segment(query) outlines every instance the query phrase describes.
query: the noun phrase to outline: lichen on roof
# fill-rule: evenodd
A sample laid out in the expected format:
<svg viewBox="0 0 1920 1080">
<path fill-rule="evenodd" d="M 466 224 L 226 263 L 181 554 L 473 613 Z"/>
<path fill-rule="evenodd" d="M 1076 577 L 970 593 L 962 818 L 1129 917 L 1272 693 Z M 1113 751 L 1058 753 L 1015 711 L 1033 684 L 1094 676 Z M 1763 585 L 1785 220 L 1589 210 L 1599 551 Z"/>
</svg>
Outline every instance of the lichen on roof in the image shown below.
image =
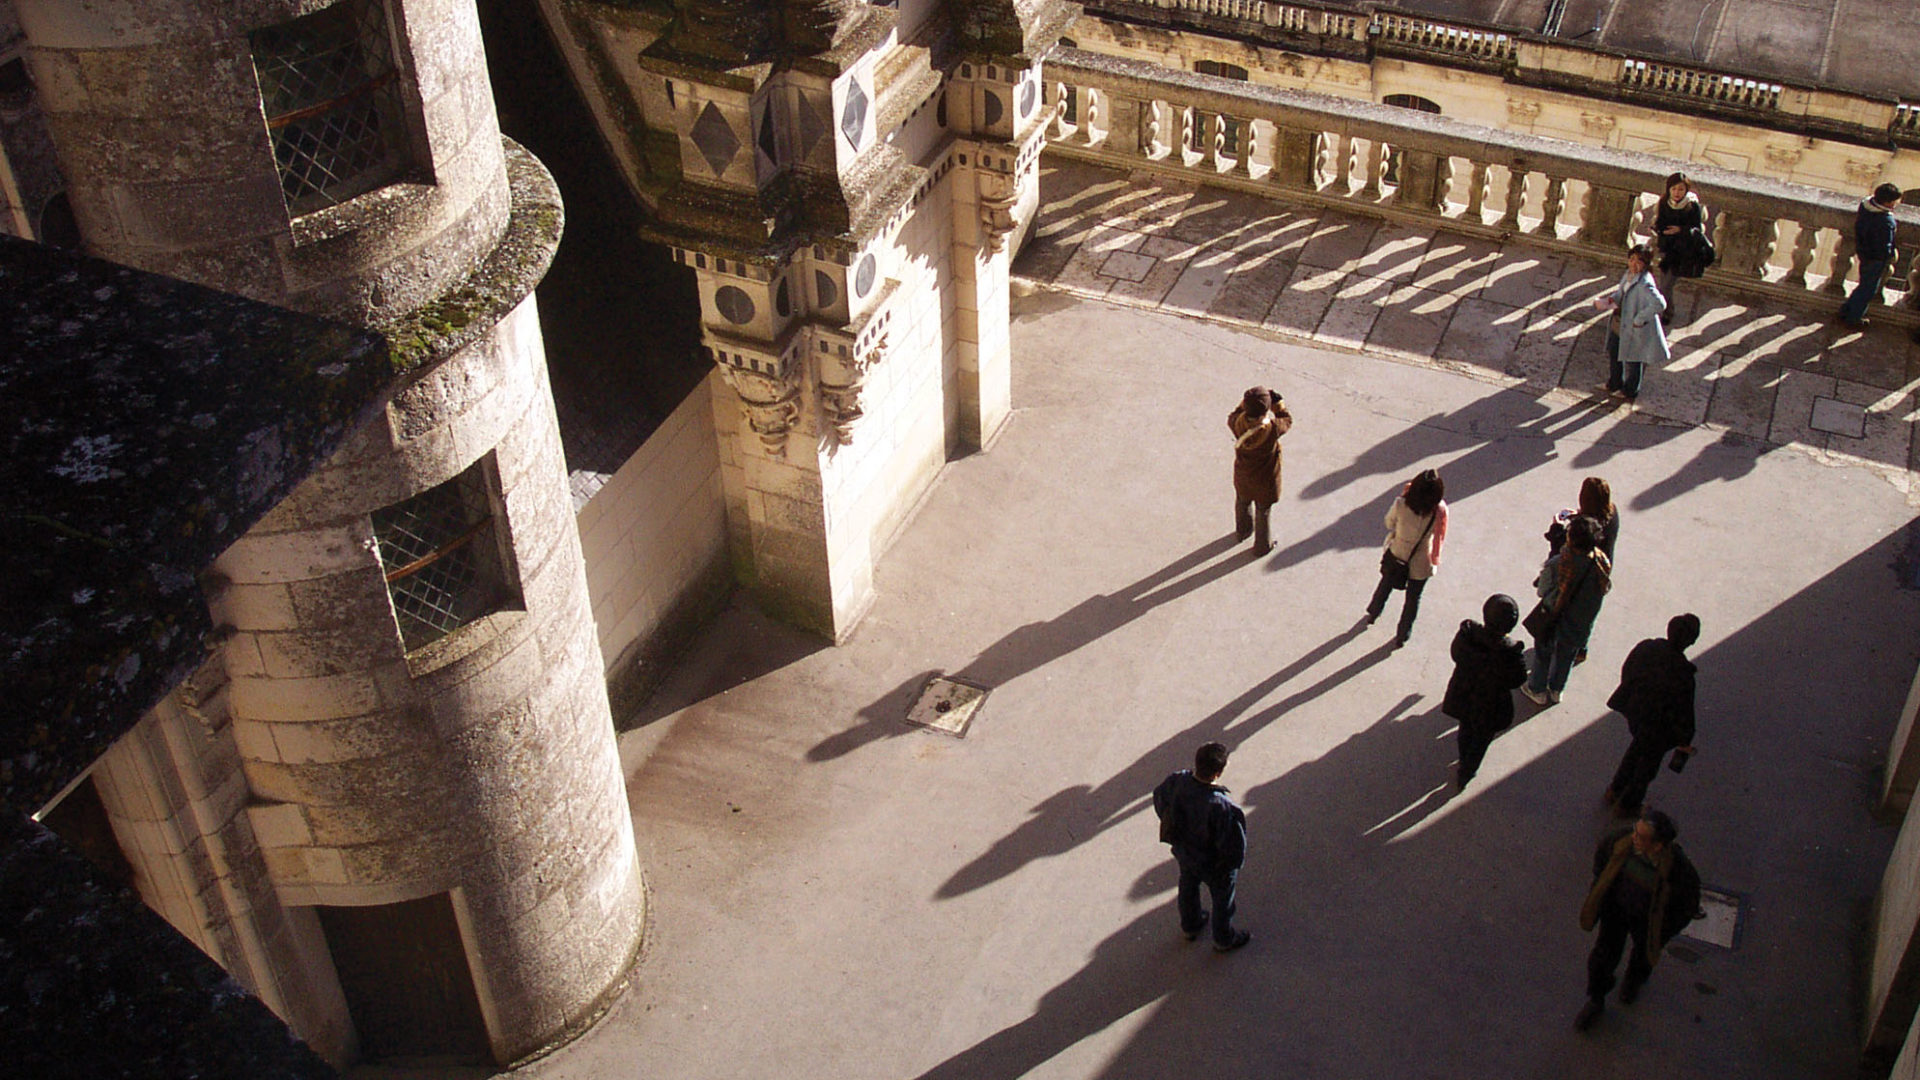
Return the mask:
<svg viewBox="0 0 1920 1080">
<path fill-rule="evenodd" d="M 0 679 L 8 689 L 0 713 L 0 801 L 30 813 L 40 808 L 206 658 L 209 617 L 197 578 L 220 553 L 293 489 L 376 405 L 395 373 L 380 335 L 8 236 L 0 239 L 0 401 L 0 575 L 8 591 L 0 615 Z"/>
</svg>

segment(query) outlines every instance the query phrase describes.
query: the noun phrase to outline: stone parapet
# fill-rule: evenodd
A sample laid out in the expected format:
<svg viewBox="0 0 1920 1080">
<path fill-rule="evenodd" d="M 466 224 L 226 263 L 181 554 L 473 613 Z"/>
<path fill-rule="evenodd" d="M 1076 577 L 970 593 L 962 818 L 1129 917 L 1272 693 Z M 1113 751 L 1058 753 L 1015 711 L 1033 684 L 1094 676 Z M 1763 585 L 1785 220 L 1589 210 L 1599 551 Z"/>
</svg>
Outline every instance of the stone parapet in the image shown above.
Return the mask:
<svg viewBox="0 0 1920 1080">
<path fill-rule="evenodd" d="M 1105 164 L 1188 176 L 1196 180 L 1371 214 L 1434 223 L 1466 233 L 1505 237 L 1523 233 L 1542 243 L 1593 253 L 1623 251 L 1641 205 L 1663 189 L 1666 175 L 1681 168 L 1713 198 L 1712 235 L 1720 256 L 1707 278 L 1717 284 L 1803 303 L 1836 304 L 1853 269 L 1852 229 L 1858 198 L 1715 166 L 1684 163 L 1622 148 L 1582 146 L 1536 135 L 1492 129 L 1400 108 L 1174 70 L 1139 61 L 1065 48 L 1048 62 L 1049 94 L 1056 104 L 1051 151 Z M 1920 246 L 1920 214 L 1904 207 L 1898 216 L 1909 226 L 1891 282 L 1905 296 L 1886 312 L 1898 323 L 1920 324 L 1911 278 Z M 1196 139 L 1194 125 L 1224 118 L 1247 127 L 1230 151 L 1221 139 Z M 1068 93 L 1092 121 L 1068 122 L 1063 99 Z M 1416 196 L 1407 186 L 1417 180 L 1430 185 Z M 1497 178 L 1505 192 L 1488 190 Z"/>
</svg>

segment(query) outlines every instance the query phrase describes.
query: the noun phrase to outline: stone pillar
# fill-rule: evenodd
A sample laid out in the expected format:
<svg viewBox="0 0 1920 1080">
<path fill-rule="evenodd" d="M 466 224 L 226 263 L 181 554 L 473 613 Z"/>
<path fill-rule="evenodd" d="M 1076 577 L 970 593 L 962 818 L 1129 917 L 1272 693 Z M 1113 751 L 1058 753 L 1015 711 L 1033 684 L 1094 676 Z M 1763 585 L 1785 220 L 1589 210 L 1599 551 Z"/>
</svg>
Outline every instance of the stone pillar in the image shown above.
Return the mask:
<svg viewBox="0 0 1920 1080">
<path fill-rule="evenodd" d="M 1451 161 L 1435 153 L 1416 150 L 1403 150 L 1400 157 L 1399 184 L 1393 196 L 1393 205 L 1424 214 L 1437 214 L 1445 209 Z"/>
<path fill-rule="evenodd" d="M 1272 146 L 1273 167 L 1268 179 L 1277 185 L 1297 190 L 1314 190 L 1317 186 L 1320 146 L 1316 132 L 1276 126 Z"/>
<path fill-rule="evenodd" d="M 494 1058 L 506 1063 L 571 1035 L 594 1017 L 637 953 L 644 916 L 635 849 L 532 295 L 557 242 L 562 215 L 556 188 L 536 160 L 500 140 L 472 0 L 344 0 L 327 6 L 193 0 L 82 7 L 59 0 L 24 0 L 16 5 L 76 215 L 88 249 L 121 262 L 384 332 L 400 372 L 385 409 L 215 563 L 208 590 L 214 620 L 231 631 L 221 654 L 256 861 L 289 924 L 313 923 L 311 906 L 368 907 L 448 894 Z M 239 940 L 276 941 L 273 911 L 233 912 L 255 924 Z M 135 777 L 166 771 L 114 770 L 118 804 L 134 806 Z M 262 979 L 251 959 L 234 961 L 237 978 Z M 292 998 L 249 983 L 269 1004 Z"/>
<path fill-rule="evenodd" d="M 1920 726 L 1915 723 L 1920 716 L 1920 672 L 1917 672 L 1903 707 L 1884 771 L 1880 810 L 1888 814 L 1905 813 L 1916 787 L 1920 783 Z"/>
<path fill-rule="evenodd" d="M 1763 276 L 1772 248 L 1773 221 L 1741 212 L 1722 212 L 1716 218 L 1714 241 L 1718 255 L 1714 270 L 1739 277 L 1756 278 Z"/>
<path fill-rule="evenodd" d="M 1578 242 L 1598 249 L 1610 255 L 1616 255 L 1627 247 L 1636 194 L 1626 190 L 1591 184 L 1588 193 L 1583 223 L 1575 238 Z"/>
<path fill-rule="evenodd" d="M 1871 1060 L 1891 1061 L 1905 1041 L 1920 1004 L 1920 815 L 1908 814 L 1904 822 L 1884 874 L 1873 917 L 1873 942 L 1869 972 L 1864 1054 Z"/>
</svg>

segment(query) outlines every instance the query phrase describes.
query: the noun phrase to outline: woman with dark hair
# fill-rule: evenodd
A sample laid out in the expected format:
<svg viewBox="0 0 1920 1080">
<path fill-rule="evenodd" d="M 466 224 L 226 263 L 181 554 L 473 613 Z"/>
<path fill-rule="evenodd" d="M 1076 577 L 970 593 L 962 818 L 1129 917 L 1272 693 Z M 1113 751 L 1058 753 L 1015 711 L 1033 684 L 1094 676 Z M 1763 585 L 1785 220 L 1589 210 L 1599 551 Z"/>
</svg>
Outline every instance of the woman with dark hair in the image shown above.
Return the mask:
<svg viewBox="0 0 1920 1080">
<path fill-rule="evenodd" d="M 1657 284 L 1660 292 L 1672 302 L 1679 277 L 1698 278 L 1705 272 L 1706 230 L 1708 214 L 1685 172 L 1675 172 L 1666 179 L 1666 195 L 1654 207 L 1652 228 L 1659 255 Z M 1673 314 L 1670 309 L 1662 315 L 1663 322 L 1670 326 Z"/>
<path fill-rule="evenodd" d="M 1383 611 L 1391 591 L 1404 588 L 1406 594 L 1396 633 L 1396 647 L 1407 643 L 1418 612 L 1422 591 L 1440 562 L 1449 514 L 1444 498 L 1444 483 L 1437 470 L 1427 469 L 1416 476 L 1394 500 L 1383 521 L 1387 532 L 1381 563 L 1381 579 L 1366 608 L 1366 625 L 1372 625 Z"/>
<path fill-rule="evenodd" d="M 1610 484 L 1599 476 L 1591 476 L 1583 479 L 1578 498 L 1578 514 L 1592 518 L 1600 524 L 1600 532 L 1596 542 L 1598 549 L 1605 553 L 1610 562 L 1614 559 L 1619 527 L 1619 516 L 1617 508 L 1611 498 Z"/>
<path fill-rule="evenodd" d="M 1611 586 L 1611 561 L 1597 548 L 1601 525 L 1590 516 L 1576 516 L 1568 527 L 1567 541 L 1556 556 L 1548 559 L 1535 583 L 1540 600 L 1523 624 L 1536 641 L 1530 677 L 1522 692 L 1537 705 L 1557 704 L 1573 664 L 1573 659 L 1586 645 L 1605 596 Z"/>
<path fill-rule="evenodd" d="M 1596 306 L 1611 313 L 1607 346 L 1610 363 L 1606 391 L 1631 401 L 1638 396 L 1644 368 L 1649 363 L 1664 365 L 1671 354 L 1660 315 L 1668 309 L 1668 302 L 1648 271 L 1652 260 L 1651 248 L 1637 243 L 1628 252 L 1626 270 L 1615 289 L 1595 299 Z"/>
</svg>

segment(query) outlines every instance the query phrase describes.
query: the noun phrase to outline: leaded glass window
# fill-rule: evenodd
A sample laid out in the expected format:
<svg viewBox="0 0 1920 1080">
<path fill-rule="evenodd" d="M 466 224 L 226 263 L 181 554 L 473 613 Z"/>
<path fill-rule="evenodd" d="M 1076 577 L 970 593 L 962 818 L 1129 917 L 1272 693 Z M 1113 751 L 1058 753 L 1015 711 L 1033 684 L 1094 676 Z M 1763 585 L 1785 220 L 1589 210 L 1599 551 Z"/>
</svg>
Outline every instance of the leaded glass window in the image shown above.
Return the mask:
<svg viewBox="0 0 1920 1080">
<path fill-rule="evenodd" d="M 457 477 L 403 502 L 375 512 L 371 520 L 398 626 L 409 652 L 508 605 L 517 591 L 510 585 L 495 523 L 487 469 L 480 462 Z"/>
<path fill-rule="evenodd" d="M 289 212 L 296 215 L 331 206 L 392 181 L 407 167 L 407 139 L 400 107 L 396 70 L 383 0 L 343 0 L 333 6 L 251 34 L 252 52 L 266 119 Z"/>
</svg>

